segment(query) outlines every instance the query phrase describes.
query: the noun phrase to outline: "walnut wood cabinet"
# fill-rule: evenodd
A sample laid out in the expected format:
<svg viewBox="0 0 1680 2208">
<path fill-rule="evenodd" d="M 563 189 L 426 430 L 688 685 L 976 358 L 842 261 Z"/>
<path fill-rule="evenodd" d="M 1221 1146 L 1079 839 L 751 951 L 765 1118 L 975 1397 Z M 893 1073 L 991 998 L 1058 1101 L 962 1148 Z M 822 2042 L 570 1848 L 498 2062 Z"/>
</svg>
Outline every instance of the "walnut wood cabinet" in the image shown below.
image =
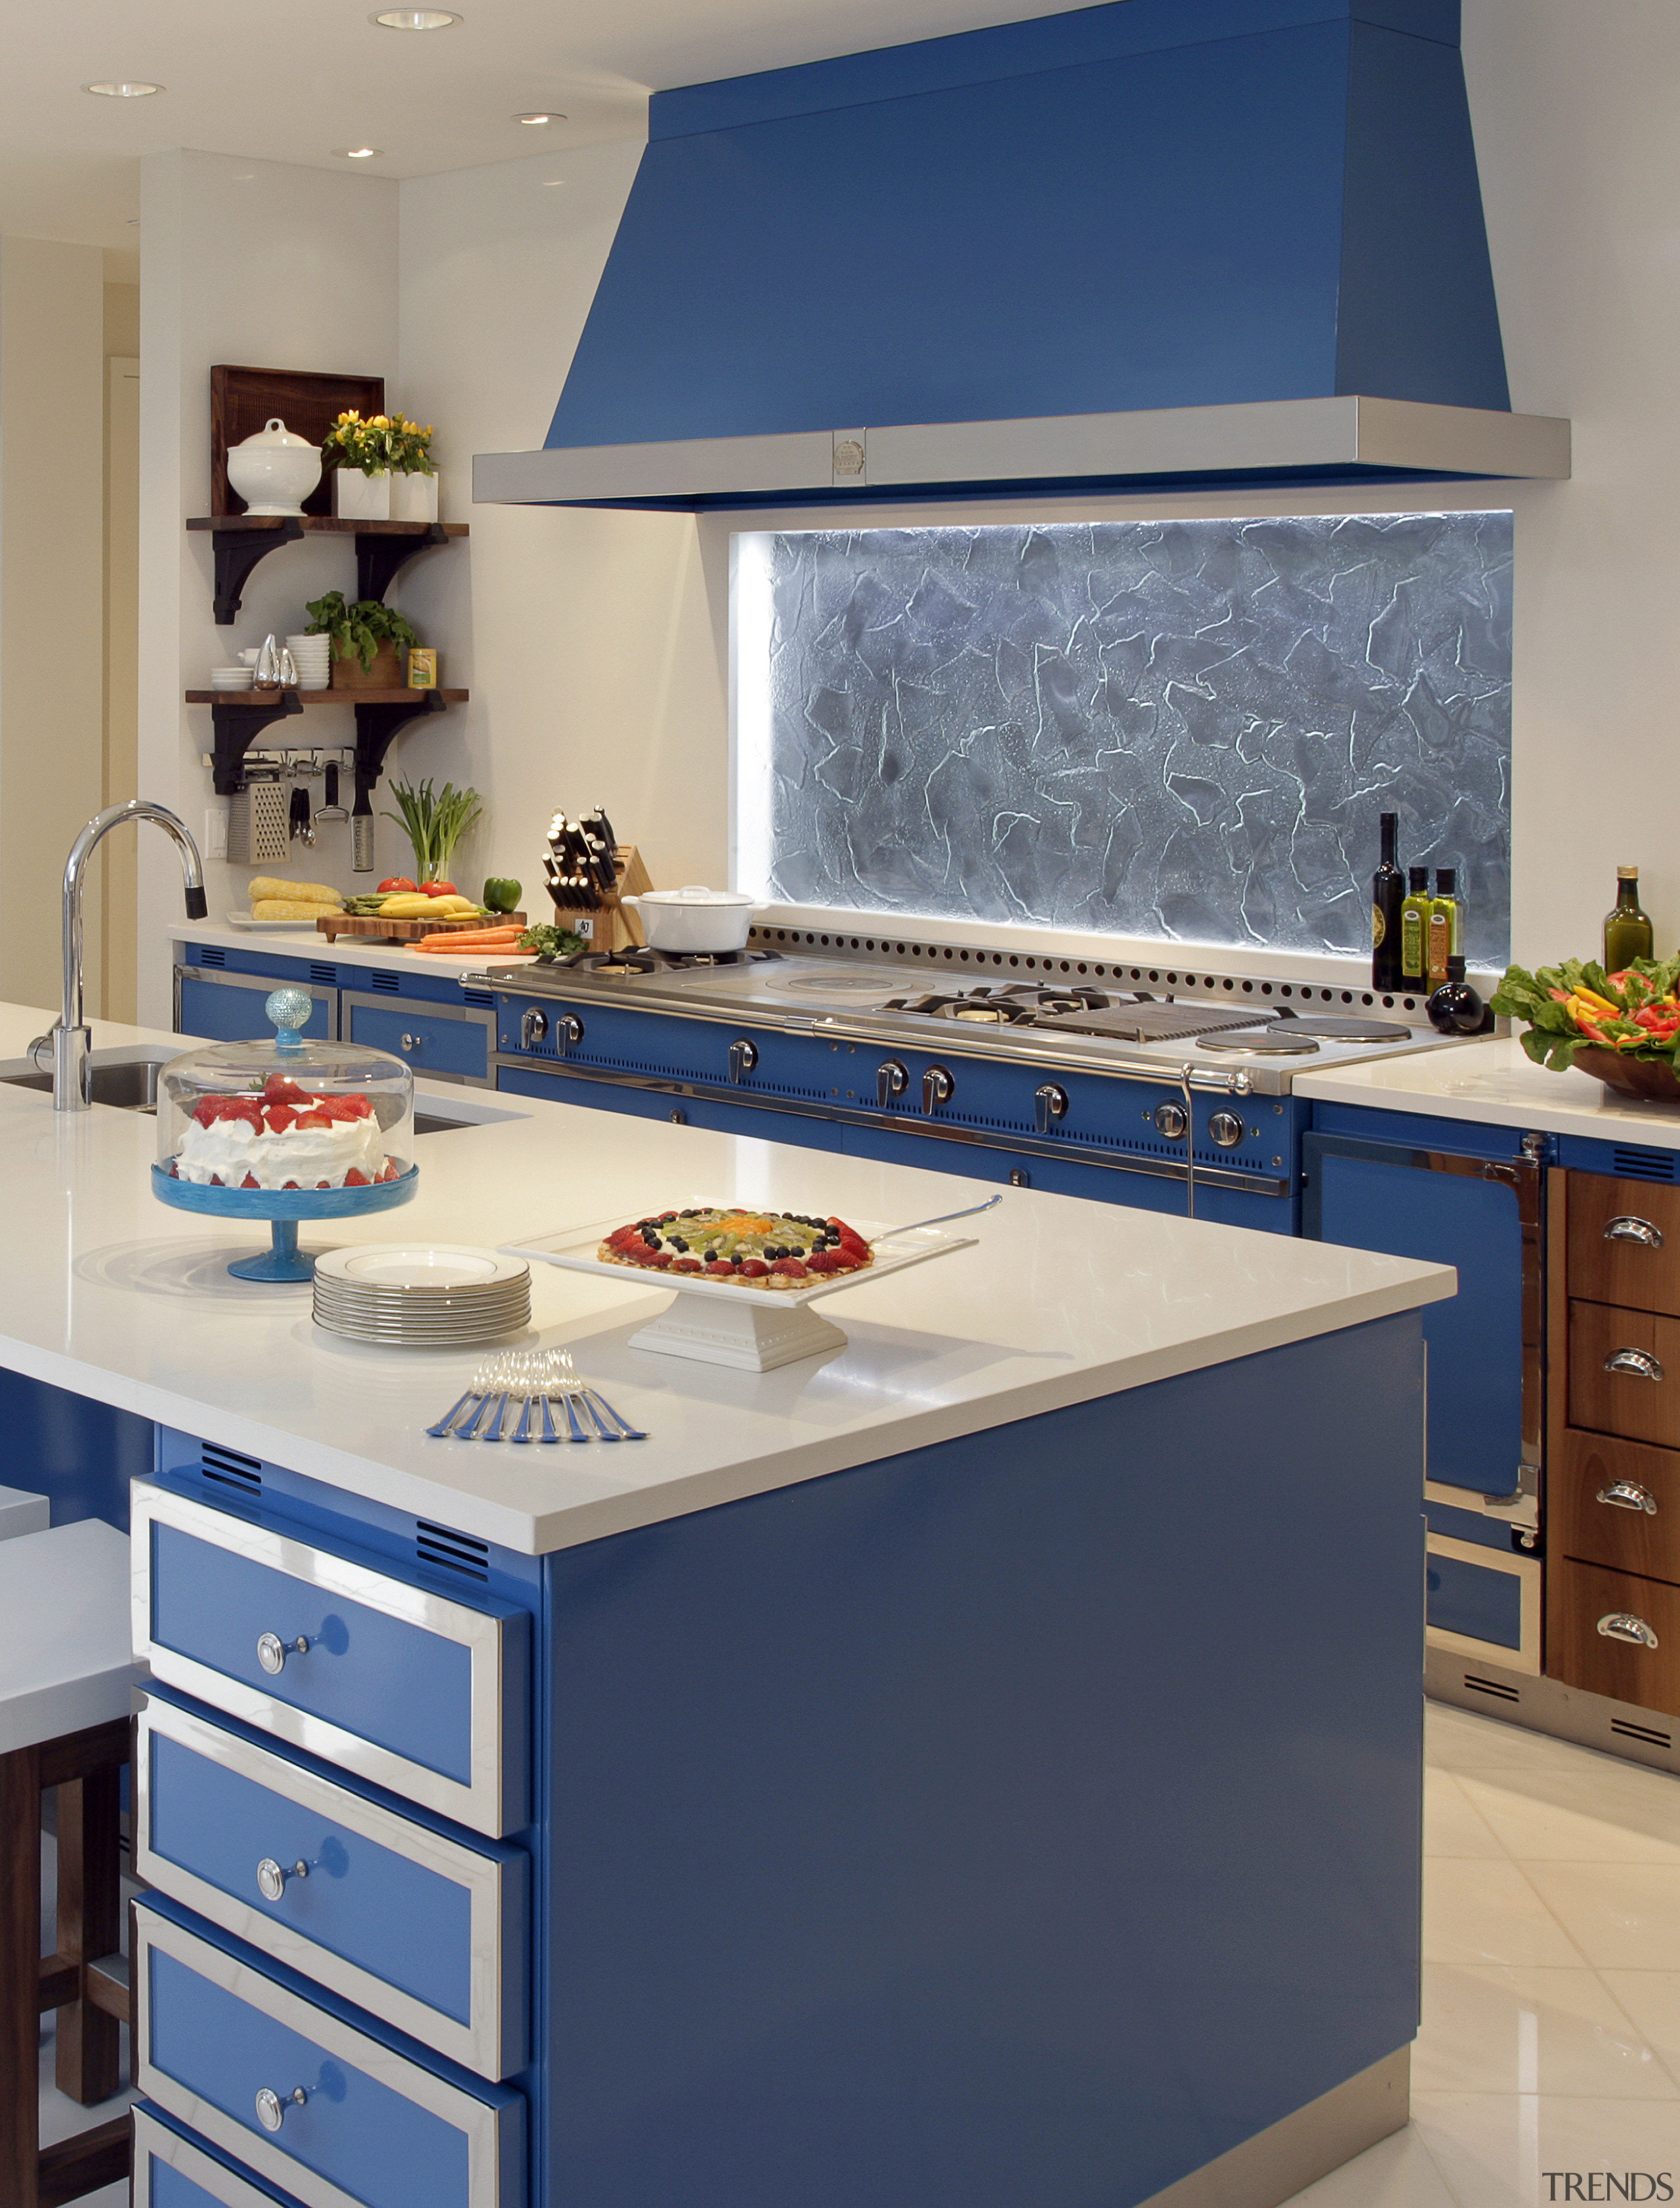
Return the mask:
<svg viewBox="0 0 1680 2208">
<path fill-rule="evenodd" d="M 1672 1715 L 1680 1715 L 1680 1189 L 1557 1168 L 1550 1175 L 1548 1359 L 1550 1371 L 1545 1672 L 1565 1684 Z"/>
</svg>

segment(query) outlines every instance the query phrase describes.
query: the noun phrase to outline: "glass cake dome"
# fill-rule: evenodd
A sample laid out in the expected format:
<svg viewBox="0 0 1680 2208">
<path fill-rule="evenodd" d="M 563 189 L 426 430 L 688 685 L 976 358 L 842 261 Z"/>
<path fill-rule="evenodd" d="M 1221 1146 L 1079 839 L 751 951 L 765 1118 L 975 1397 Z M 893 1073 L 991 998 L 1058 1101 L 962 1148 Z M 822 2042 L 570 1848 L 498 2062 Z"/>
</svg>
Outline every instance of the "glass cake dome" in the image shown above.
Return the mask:
<svg viewBox="0 0 1680 2208">
<path fill-rule="evenodd" d="M 305 1042 L 297 1031 L 309 1017 L 312 1000 L 302 989 L 271 993 L 263 1008 L 277 1029 L 273 1039 L 217 1044 L 184 1053 L 165 1065 L 159 1077 L 153 1193 L 177 1208 L 275 1221 L 273 1252 L 230 1268 L 248 1278 L 308 1279 L 313 1263 L 296 1250 L 297 1221 L 387 1208 L 411 1196 L 415 1179 L 413 1080 L 409 1065 L 393 1055 L 360 1045 Z"/>
</svg>

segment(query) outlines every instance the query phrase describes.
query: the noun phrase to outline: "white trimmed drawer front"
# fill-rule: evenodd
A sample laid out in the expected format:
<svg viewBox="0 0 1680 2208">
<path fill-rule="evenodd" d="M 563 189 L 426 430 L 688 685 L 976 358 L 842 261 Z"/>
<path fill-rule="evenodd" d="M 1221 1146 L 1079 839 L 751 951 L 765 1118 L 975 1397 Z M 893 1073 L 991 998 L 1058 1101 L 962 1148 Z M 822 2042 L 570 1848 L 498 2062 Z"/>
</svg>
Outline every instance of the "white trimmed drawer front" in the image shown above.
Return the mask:
<svg viewBox="0 0 1680 2208">
<path fill-rule="evenodd" d="M 132 1486 L 133 1629 L 135 1653 L 160 1680 L 344 1769 L 477 1831 L 496 1837 L 525 1825 L 527 1815 L 529 1618 L 488 1597 L 473 1605 L 429 1590 L 264 1521 L 212 1506 L 147 1480 Z"/>
<path fill-rule="evenodd" d="M 482 2075 L 502 2079 L 525 2067 L 529 1859 L 510 1845 L 447 1836 L 158 1693 L 141 1700 L 135 1760 L 135 1867 L 139 1878 L 240 1938 Z"/>
<path fill-rule="evenodd" d="M 276 2208 L 276 2196 L 173 2129 L 142 2103 L 135 2106 L 132 2208 Z"/>
<path fill-rule="evenodd" d="M 213 1946 L 164 1904 L 139 1901 L 135 1907 L 135 2083 L 161 2110 L 307 2208 L 524 2208 L 525 2107 L 519 2094 L 441 2062 L 419 2061 L 366 2020 L 366 2029 L 267 1972 L 248 1950 Z"/>
</svg>

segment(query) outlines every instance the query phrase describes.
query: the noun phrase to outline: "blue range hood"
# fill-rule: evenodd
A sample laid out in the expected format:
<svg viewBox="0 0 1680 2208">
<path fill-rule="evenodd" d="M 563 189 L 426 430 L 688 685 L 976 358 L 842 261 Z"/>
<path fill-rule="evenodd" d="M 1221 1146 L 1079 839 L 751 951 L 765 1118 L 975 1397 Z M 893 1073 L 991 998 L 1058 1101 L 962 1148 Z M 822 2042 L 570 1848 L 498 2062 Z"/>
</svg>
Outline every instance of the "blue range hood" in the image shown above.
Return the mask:
<svg viewBox="0 0 1680 2208">
<path fill-rule="evenodd" d="M 689 507 L 1200 482 L 1569 473 L 1568 424 L 1511 416 L 1458 42 L 1458 0 L 1119 0 L 1120 3 L 655 95 L 647 147 L 542 453 L 477 457 L 477 499 Z"/>
</svg>

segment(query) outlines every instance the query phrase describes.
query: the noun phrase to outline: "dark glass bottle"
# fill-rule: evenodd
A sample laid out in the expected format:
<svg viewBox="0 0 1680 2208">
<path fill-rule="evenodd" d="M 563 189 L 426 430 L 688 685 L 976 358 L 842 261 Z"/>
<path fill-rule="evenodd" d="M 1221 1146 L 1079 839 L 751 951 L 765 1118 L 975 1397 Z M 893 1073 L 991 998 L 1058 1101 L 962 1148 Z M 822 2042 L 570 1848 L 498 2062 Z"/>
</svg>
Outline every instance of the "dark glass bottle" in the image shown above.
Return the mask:
<svg viewBox="0 0 1680 2208">
<path fill-rule="evenodd" d="M 1372 879 L 1372 988 L 1391 993 L 1401 987 L 1401 907 L 1405 894 L 1405 880 L 1395 861 L 1398 815 L 1388 812 L 1380 815 L 1381 861 Z"/>
<path fill-rule="evenodd" d="M 1479 993 L 1465 979 L 1465 960 L 1461 955 L 1450 955 L 1447 961 L 1447 979 L 1430 995 L 1425 1010 L 1432 1025 L 1443 1034 L 1474 1034 L 1481 1029 L 1485 1017 L 1484 1004 Z"/>
<path fill-rule="evenodd" d="M 1617 867 L 1617 903 L 1605 917 L 1604 930 L 1604 963 L 1607 973 L 1614 974 L 1627 967 L 1635 957 L 1653 957 L 1653 933 L 1652 922 L 1639 903 L 1637 867 L 1624 865 Z"/>
</svg>

